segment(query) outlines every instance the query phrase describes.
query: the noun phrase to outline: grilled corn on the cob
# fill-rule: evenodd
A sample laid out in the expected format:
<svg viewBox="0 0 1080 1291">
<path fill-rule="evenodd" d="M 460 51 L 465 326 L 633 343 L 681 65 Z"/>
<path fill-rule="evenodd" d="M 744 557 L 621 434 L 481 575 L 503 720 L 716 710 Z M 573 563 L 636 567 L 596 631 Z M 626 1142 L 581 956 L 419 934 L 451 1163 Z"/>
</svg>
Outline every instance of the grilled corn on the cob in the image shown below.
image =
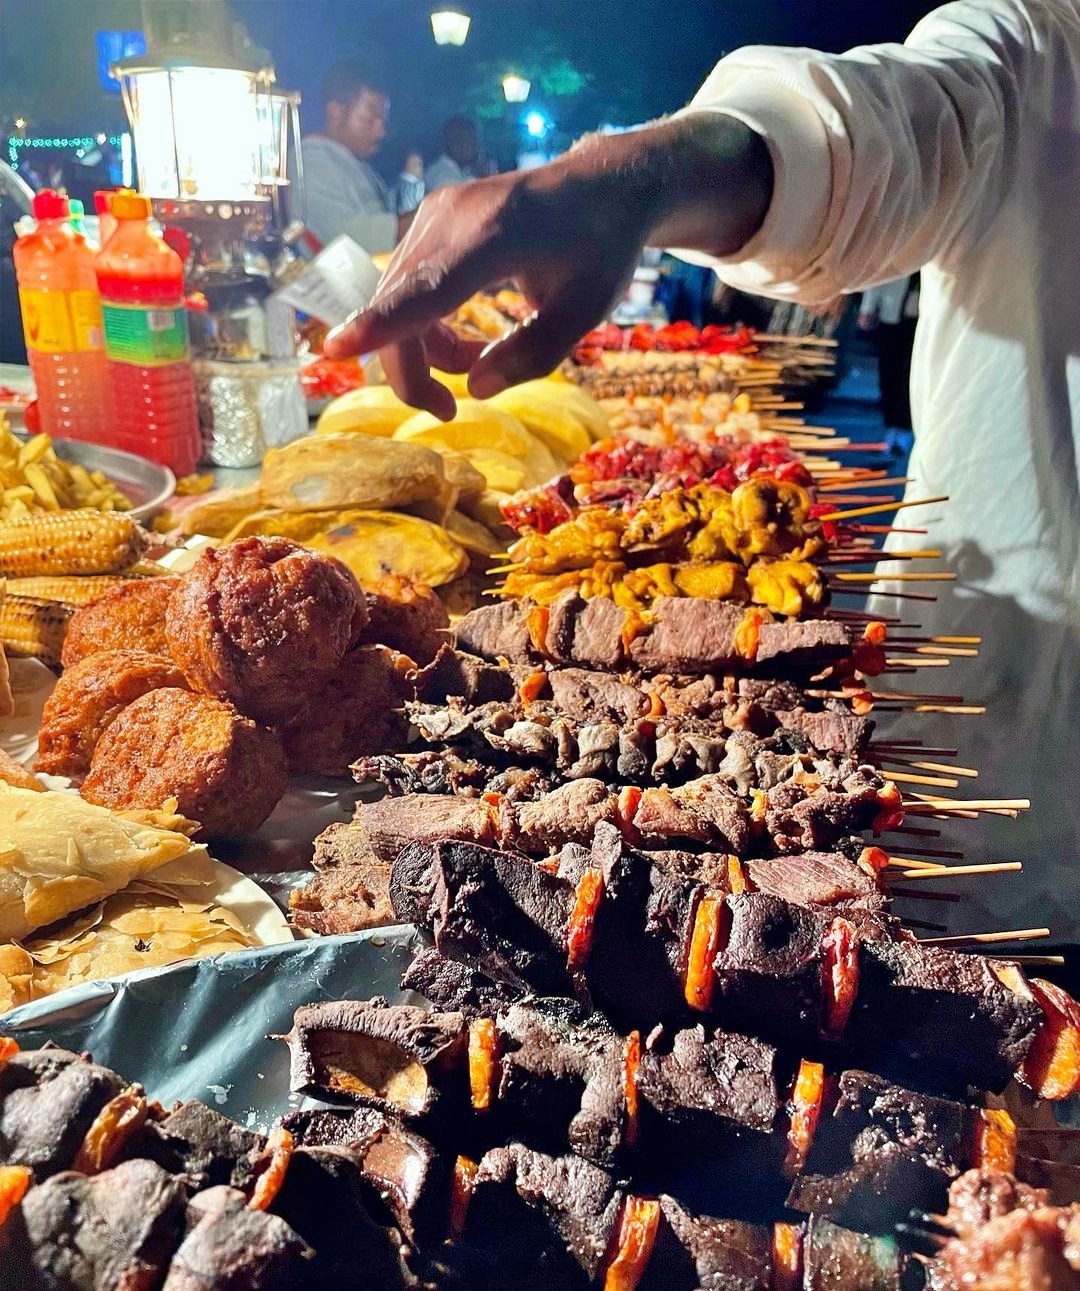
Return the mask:
<svg viewBox="0 0 1080 1291">
<path fill-rule="evenodd" d="M 131 580 L 127 575 L 108 574 L 104 575 L 50 575 L 6 579 L 6 590 L 8 594 L 37 599 L 57 601 L 64 605 L 77 608 L 96 600 L 113 587 Z"/>
<path fill-rule="evenodd" d="M 148 544 L 147 534 L 131 518 L 121 513 L 105 513 L 85 509 L 63 512 L 41 512 L 0 523 L 0 576 L 23 577 L 72 574 L 95 575 L 123 572 L 140 559 Z"/>
<path fill-rule="evenodd" d="M 72 608 L 55 601 L 7 594 L 0 597 L 0 644 L 9 655 L 21 657 L 35 657 L 50 666 L 59 666 L 62 646 Z"/>
</svg>

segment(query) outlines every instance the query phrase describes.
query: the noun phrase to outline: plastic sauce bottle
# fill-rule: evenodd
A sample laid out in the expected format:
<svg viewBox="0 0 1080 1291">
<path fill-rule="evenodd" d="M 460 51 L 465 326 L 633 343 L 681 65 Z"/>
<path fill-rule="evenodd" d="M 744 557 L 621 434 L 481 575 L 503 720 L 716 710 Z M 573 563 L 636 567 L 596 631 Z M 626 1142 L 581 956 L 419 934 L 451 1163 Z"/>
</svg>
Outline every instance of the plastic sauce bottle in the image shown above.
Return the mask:
<svg viewBox="0 0 1080 1291">
<path fill-rule="evenodd" d="M 108 388 L 100 302 L 94 267 L 94 256 L 85 239 L 70 226 L 68 198 L 52 190 L 43 190 L 34 197 L 32 208 L 37 228 L 16 240 L 13 253 L 28 356 L 36 388 L 42 429 L 51 435 L 103 443 L 108 441 Z"/>
<path fill-rule="evenodd" d="M 84 204 L 77 199 L 69 198 L 70 224 L 75 231 L 86 238 L 85 213 Z"/>
<path fill-rule="evenodd" d="M 97 190 L 94 194 L 94 207 L 98 220 L 98 241 L 100 247 L 104 247 L 116 228 L 117 222 L 111 213 L 110 207 L 111 201 L 117 190 Z"/>
<path fill-rule="evenodd" d="M 112 414 L 112 441 L 115 446 L 171 467 L 178 476 L 194 471 L 201 449 L 185 309 L 182 261 L 149 226 L 151 207 L 149 199 L 134 193 L 118 192 L 111 196 L 110 211 L 118 226 L 96 258 L 97 281 L 101 295 Z"/>
</svg>

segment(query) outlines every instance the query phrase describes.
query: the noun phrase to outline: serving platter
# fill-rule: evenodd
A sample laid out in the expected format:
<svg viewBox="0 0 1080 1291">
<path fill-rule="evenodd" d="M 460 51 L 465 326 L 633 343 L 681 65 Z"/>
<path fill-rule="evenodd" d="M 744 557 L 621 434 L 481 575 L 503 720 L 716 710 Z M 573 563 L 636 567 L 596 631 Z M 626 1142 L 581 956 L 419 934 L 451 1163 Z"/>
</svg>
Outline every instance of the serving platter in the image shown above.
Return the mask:
<svg viewBox="0 0 1080 1291">
<path fill-rule="evenodd" d="M 52 444 L 58 457 L 68 462 L 82 466 L 88 471 L 100 470 L 111 478 L 132 503 L 129 515 L 138 520 L 146 520 L 167 502 L 175 490 L 177 478 L 169 468 L 125 451 L 101 445 L 57 437 Z"/>
</svg>

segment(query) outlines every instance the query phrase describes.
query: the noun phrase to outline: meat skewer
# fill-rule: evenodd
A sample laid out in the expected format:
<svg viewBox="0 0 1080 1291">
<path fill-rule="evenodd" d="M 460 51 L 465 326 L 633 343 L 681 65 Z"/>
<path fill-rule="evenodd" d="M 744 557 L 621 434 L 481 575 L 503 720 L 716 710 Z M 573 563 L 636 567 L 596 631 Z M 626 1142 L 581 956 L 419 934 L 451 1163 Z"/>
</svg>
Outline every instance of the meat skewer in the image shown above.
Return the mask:
<svg viewBox="0 0 1080 1291">
<path fill-rule="evenodd" d="M 863 766 L 833 785 L 790 781 L 770 791 L 753 790 L 749 801 L 740 797 L 721 775 L 703 776 L 675 788 L 613 788 L 594 778 L 575 779 L 549 792 L 529 797 L 490 792 L 481 797 L 423 797 L 411 794 L 357 805 L 355 820 L 375 857 L 390 863 L 408 843 L 448 838 L 510 848 L 541 859 L 568 843 L 588 843 L 598 822 L 614 825 L 627 837 L 654 848 L 671 844 L 747 857 L 829 850 L 871 828 L 879 832 L 900 821 L 903 803 L 898 789 Z"/>
<path fill-rule="evenodd" d="M 866 1072 L 848 1071 L 830 1077 L 819 1064 L 802 1062 L 793 1070 L 770 1044 L 697 1026 L 623 1037 L 598 1015 L 587 1016 L 570 1000 L 515 1001 L 490 1015 L 349 1000 L 300 1008 L 289 1036 L 294 1092 L 369 1106 L 401 1116 L 459 1153 L 478 1158 L 484 1146 L 523 1134 L 530 1146 L 561 1153 L 568 1151 L 608 1170 L 634 1169 L 660 1191 L 684 1177 L 728 1214 L 751 1215 L 788 1208 L 868 1231 L 887 1232 L 911 1207 L 944 1205 L 949 1183 L 970 1167 L 1014 1170 L 1019 1135 L 1009 1115 L 903 1089 Z M 443 964 L 427 974 L 438 985 L 455 966 Z M 389 1081 L 370 1083 L 379 1068 L 393 1073 Z M 420 1070 L 427 1076 L 423 1096 L 418 1096 Z"/>
<path fill-rule="evenodd" d="M 816 671 L 854 657 L 880 670 L 884 665 L 883 653 L 865 635 L 834 619 L 767 622 L 756 612 L 732 603 L 701 598 L 659 597 L 647 619 L 604 598 L 586 600 L 570 592 L 544 608 L 526 600 L 481 607 L 464 616 L 454 629 L 457 647 L 496 663 L 501 658 L 517 663 L 576 665 L 614 673 L 633 667 L 645 672 L 697 674 L 728 671 L 744 672 L 765 663 L 774 668 Z"/>
<path fill-rule="evenodd" d="M 553 874 L 513 854 L 460 843 L 415 844 L 404 850 L 391 870 L 391 901 L 398 917 L 430 930 L 443 953 L 475 964 L 490 976 L 549 994 L 573 995 L 584 987 L 617 1026 L 633 1029 L 698 1016 L 792 1046 L 809 1057 L 837 1052 L 848 1062 L 905 1084 L 951 1095 L 971 1089 L 1001 1090 L 1017 1069 L 1043 1097 L 1080 1088 L 1080 1063 L 1064 1057 L 1080 1033 L 1080 1008 L 1068 996 L 1026 979 L 1017 967 L 972 955 L 893 940 L 873 918 L 856 924 L 757 892 L 718 896 L 695 879 L 676 876 L 625 844 L 612 827 L 600 826 L 591 850 L 567 849 Z M 598 871 L 602 881 L 588 921 L 588 952 L 569 967 L 566 955 L 582 879 Z M 964 1046 L 951 1042 L 963 1032 Z"/>
</svg>

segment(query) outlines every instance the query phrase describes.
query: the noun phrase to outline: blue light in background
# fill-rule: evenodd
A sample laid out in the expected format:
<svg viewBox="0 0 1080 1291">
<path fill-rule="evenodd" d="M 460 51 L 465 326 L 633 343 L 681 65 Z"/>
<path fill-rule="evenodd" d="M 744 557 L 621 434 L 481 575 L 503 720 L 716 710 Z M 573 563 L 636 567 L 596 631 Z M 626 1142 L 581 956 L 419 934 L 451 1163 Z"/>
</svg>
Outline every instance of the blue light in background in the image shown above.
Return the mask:
<svg viewBox="0 0 1080 1291">
<path fill-rule="evenodd" d="M 545 115 L 539 111 L 533 110 L 524 115 L 523 122 L 527 133 L 531 138 L 541 139 L 547 134 L 551 127 L 551 123 Z"/>
<path fill-rule="evenodd" d="M 118 93 L 120 88 L 118 80 L 110 75 L 110 65 L 120 59 L 146 53 L 146 39 L 143 31 L 97 30 L 96 35 L 97 60 L 99 81 L 102 88 L 109 92 Z"/>
</svg>

